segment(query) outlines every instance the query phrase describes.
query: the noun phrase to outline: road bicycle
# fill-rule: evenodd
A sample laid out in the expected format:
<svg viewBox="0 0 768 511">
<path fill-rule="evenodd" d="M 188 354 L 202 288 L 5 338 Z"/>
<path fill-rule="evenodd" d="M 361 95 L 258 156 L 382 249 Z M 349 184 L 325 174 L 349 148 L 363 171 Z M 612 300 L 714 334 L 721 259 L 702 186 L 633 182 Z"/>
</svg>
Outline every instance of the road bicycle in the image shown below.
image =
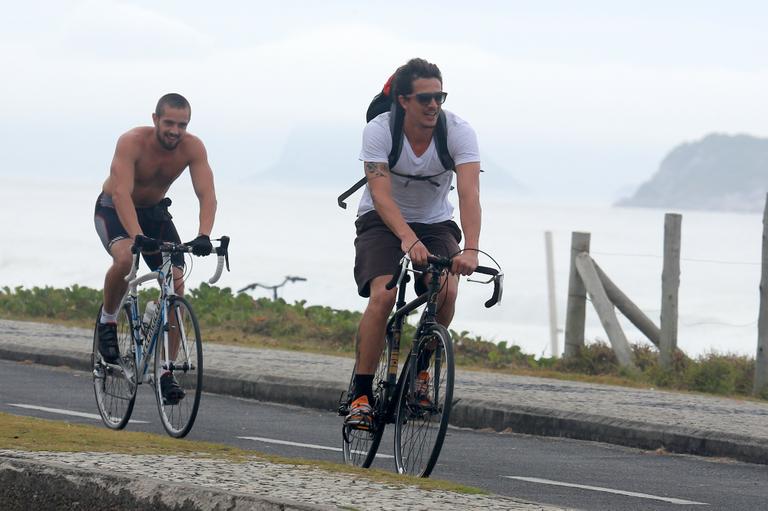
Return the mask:
<svg viewBox="0 0 768 511">
<path fill-rule="evenodd" d="M 91 359 L 94 389 L 97 406 L 104 424 L 111 429 L 123 429 L 128 423 L 134 407 L 138 385 L 148 383 L 153 387 L 162 424 L 168 434 L 177 438 L 186 436 L 194 424 L 201 398 L 203 372 L 203 356 L 200 329 L 195 313 L 187 300 L 175 294 L 171 255 L 191 253 L 191 248 L 183 244 L 164 242 L 159 245 L 163 263 L 155 270 L 136 278 L 142 246 L 132 246 L 133 261 L 130 273 L 125 278 L 128 288 L 118 308 L 117 333 L 120 356 L 115 364 L 104 361 L 98 349 L 98 326 L 101 308 L 97 317 Z M 218 256 L 217 269 L 207 283 L 212 284 L 219 280 L 225 265 L 229 271 L 228 250 L 229 238 L 225 236 L 213 241 L 220 243 L 212 252 Z M 163 398 L 160 382 L 161 375 L 169 371 L 186 395 L 180 400 L 167 400 Z M 138 286 L 153 279 L 160 285 L 159 298 L 147 302 L 143 316 L 139 312 Z M 154 362 L 150 369 L 150 361 Z"/>
<path fill-rule="evenodd" d="M 410 280 L 409 272 L 410 259 L 407 255 L 402 258 L 399 271 L 387 285 L 387 290 L 398 286 L 395 311 L 387 324 L 380 360 L 373 379 L 373 423 L 369 430 L 346 425 L 342 426 L 343 454 L 345 463 L 367 469 L 374 461 L 386 424 L 394 424 L 394 455 L 397 473 L 428 477 L 436 464 L 444 441 L 453 402 L 454 364 L 452 341 L 449 331 L 436 320 L 438 296 L 442 288 L 440 278 L 451 268 L 452 258 L 429 256 L 426 272 L 428 276 L 427 291 L 409 303 L 405 302 L 406 283 Z M 426 303 L 416 329 L 411 347 L 398 378 L 398 362 L 402 329 L 407 315 Z M 487 281 L 474 281 L 494 284 L 493 296 L 484 304 L 489 308 L 501 301 L 503 290 L 503 273 L 498 269 L 480 266 L 473 272 L 491 276 Z M 348 414 L 354 392 L 354 369 L 348 390 L 341 396 L 338 414 L 344 416 Z"/>
</svg>

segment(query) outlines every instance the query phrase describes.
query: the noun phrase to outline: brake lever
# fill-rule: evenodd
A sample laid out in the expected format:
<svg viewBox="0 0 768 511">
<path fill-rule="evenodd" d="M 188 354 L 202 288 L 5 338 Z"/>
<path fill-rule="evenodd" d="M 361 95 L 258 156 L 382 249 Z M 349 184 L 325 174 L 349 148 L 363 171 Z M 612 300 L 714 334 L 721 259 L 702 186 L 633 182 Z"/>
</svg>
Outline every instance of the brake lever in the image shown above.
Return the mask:
<svg viewBox="0 0 768 511">
<path fill-rule="evenodd" d="M 485 280 L 473 279 L 469 277 L 468 276 L 466 280 L 469 282 L 485 284 L 489 284 L 494 281 L 495 277 L 496 276 L 492 276 L 487 280 Z"/>
<path fill-rule="evenodd" d="M 411 259 L 408 253 L 405 253 L 401 261 L 401 271 L 397 283 L 397 287 L 400 287 L 404 278 L 407 274 L 409 268 L 411 264 Z"/>
<path fill-rule="evenodd" d="M 230 242 L 230 236 L 223 236 L 217 241 L 220 241 L 220 246 L 216 250 L 217 255 L 223 255 L 225 259 L 225 264 L 227 271 L 230 271 L 230 267 L 228 253 L 228 246 Z"/>
</svg>

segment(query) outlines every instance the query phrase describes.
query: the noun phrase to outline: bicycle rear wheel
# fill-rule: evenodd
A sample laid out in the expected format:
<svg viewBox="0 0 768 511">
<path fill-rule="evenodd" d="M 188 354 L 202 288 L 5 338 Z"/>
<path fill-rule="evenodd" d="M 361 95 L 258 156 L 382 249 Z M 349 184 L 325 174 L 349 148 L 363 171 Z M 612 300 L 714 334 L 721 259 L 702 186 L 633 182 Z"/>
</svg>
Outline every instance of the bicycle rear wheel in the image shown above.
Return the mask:
<svg viewBox="0 0 768 511">
<path fill-rule="evenodd" d="M 452 402 L 454 379 L 454 363 L 451 337 L 447 329 L 440 325 L 434 325 L 415 342 L 416 363 L 408 363 L 402 378 L 395 421 L 395 460 L 398 473 L 424 477 L 428 477 L 436 464 L 445 438 Z M 428 384 L 414 384 L 416 378 L 409 373 L 415 370 L 417 374 L 424 372 L 429 375 Z"/>
<path fill-rule="evenodd" d="M 374 412 L 373 430 L 356 429 L 343 425 L 342 430 L 343 449 L 344 462 L 349 465 L 367 468 L 373 463 L 386 425 L 386 404 L 388 400 L 387 381 L 387 371 L 389 364 L 391 347 L 386 341 L 373 379 L 373 394 L 374 400 L 371 404 Z M 353 370 L 348 392 L 350 402 L 355 392 L 354 385 L 355 370 Z"/>
<path fill-rule="evenodd" d="M 94 391 L 97 405 L 102 420 L 107 427 L 118 430 L 126 426 L 130 418 L 135 402 L 137 386 L 136 373 L 135 344 L 132 336 L 133 326 L 130 316 L 130 307 L 126 305 L 118 312 L 117 325 L 117 334 L 120 357 L 117 364 L 109 364 L 104 361 L 99 351 L 98 326 L 101 313 L 101 306 L 97 315 L 94 332 L 91 362 Z"/>
<path fill-rule="evenodd" d="M 186 436 L 193 426 L 199 407 L 202 390 L 203 362 L 202 343 L 198 321 L 189 303 L 183 297 L 175 296 L 168 299 L 168 316 L 164 323 L 168 329 L 169 353 L 166 352 L 162 334 L 160 335 L 155 348 L 154 373 L 155 392 L 161 421 L 166 431 L 170 436 L 178 438 Z M 169 401 L 162 396 L 161 377 L 167 372 L 175 379 L 184 392 L 183 399 Z"/>
</svg>

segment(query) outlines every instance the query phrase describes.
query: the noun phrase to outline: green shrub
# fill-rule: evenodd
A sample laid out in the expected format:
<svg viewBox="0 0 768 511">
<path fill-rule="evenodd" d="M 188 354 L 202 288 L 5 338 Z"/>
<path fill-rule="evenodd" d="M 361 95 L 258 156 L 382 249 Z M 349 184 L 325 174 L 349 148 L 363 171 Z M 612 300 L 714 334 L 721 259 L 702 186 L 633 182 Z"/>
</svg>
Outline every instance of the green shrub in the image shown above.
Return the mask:
<svg viewBox="0 0 768 511">
<path fill-rule="evenodd" d="M 733 392 L 734 387 L 734 376 L 732 370 L 723 360 L 717 359 L 709 359 L 699 364 L 693 365 L 686 374 L 685 378 L 689 389 L 716 394 L 728 394 Z"/>
<path fill-rule="evenodd" d="M 454 351 L 457 362 L 462 365 L 472 365 L 497 369 L 506 368 L 528 368 L 538 366 L 534 356 L 523 353 L 518 345 L 507 346 L 507 340 L 496 343 L 484 340 L 480 336 L 471 337 L 467 331 L 458 332 L 451 330 L 451 336 L 454 342 Z"/>
<path fill-rule="evenodd" d="M 13 317 L 42 318 L 62 320 L 95 318 L 102 299 L 101 291 L 75 285 L 62 289 L 49 287 L 25 289 L 20 285 L 12 290 L 6 286 L 0 289 L 0 314 Z"/>
<path fill-rule="evenodd" d="M 576 356 L 560 359 L 554 366 L 555 369 L 565 372 L 586 374 L 589 375 L 615 375 L 619 374 L 619 369 L 618 362 L 612 348 L 602 341 L 598 340 L 581 348 Z"/>
<path fill-rule="evenodd" d="M 695 364 L 690 364 L 685 372 L 685 379 L 688 389 L 708 393 L 727 395 L 738 393 L 747 394 L 751 392 L 751 383 L 754 373 L 754 361 L 750 361 L 745 357 L 733 355 L 723 355 L 713 352 L 700 357 Z"/>
</svg>

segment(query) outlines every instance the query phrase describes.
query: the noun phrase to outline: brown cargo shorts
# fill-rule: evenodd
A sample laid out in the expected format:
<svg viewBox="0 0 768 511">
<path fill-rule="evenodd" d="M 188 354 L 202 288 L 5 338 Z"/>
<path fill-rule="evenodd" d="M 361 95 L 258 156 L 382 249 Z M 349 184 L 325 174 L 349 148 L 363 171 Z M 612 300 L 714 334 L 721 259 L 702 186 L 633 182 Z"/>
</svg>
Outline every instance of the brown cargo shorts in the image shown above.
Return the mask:
<svg viewBox="0 0 768 511">
<path fill-rule="evenodd" d="M 384 275 L 394 275 L 398 270 L 398 265 L 404 253 L 401 249 L 401 241 L 384 223 L 376 211 L 371 211 L 359 217 L 355 223 L 357 236 L 354 243 L 356 252 L 354 275 L 359 295 L 363 297 L 370 297 L 370 283 L 374 278 Z M 426 247 L 430 253 L 437 256 L 452 257 L 460 251 L 459 244 L 462 238 L 461 230 L 454 221 L 449 220 L 433 224 L 415 223 L 408 224 Z M 420 279 L 415 279 L 417 294 L 425 291 Z"/>
</svg>

